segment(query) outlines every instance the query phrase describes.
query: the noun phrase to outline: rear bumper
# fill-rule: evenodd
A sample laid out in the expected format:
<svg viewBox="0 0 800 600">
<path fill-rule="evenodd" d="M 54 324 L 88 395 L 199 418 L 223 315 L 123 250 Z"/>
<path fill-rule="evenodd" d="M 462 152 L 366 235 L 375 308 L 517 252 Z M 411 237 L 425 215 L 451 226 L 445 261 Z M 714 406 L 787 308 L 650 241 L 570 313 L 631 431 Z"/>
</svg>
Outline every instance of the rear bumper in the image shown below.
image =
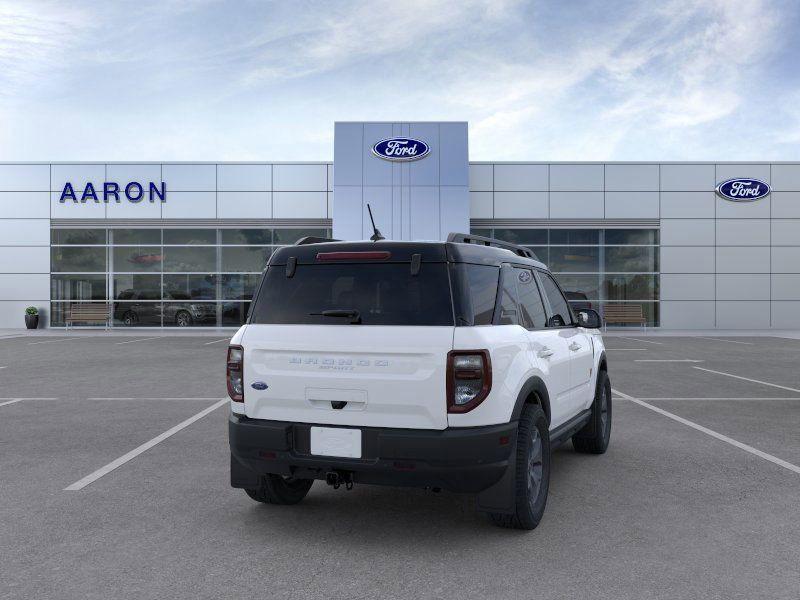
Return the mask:
<svg viewBox="0 0 800 600">
<path fill-rule="evenodd" d="M 330 471 L 347 472 L 356 483 L 421 487 L 436 487 L 456 492 L 480 492 L 497 482 L 505 472 L 516 441 L 517 423 L 437 431 L 425 430 L 378 428 L 362 428 L 362 459 L 316 456 L 310 454 L 310 424 L 249 419 L 232 413 L 229 420 L 229 437 L 231 452 L 231 486 L 241 488 L 255 487 L 263 474 L 275 474 L 300 478 L 321 479 Z"/>
</svg>

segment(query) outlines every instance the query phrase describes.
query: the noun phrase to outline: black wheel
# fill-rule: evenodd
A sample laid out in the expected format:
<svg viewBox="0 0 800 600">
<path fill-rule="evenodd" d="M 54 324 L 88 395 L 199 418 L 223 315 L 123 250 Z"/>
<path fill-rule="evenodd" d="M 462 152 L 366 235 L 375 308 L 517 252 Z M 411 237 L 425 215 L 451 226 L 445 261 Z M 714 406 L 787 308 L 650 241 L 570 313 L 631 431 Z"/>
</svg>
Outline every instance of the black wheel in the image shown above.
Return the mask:
<svg viewBox="0 0 800 600">
<path fill-rule="evenodd" d="M 285 478 L 279 475 L 269 474 L 262 478 L 262 483 L 260 487 L 251 489 L 244 489 L 249 497 L 258 502 L 280 505 L 290 505 L 299 503 L 308 493 L 314 481 L 311 479 L 303 479 Z"/>
<path fill-rule="evenodd" d="M 611 385 L 606 371 L 599 371 L 598 376 L 597 387 L 590 420 L 587 425 L 573 436 L 572 441 L 575 450 L 582 453 L 601 454 L 605 453 L 609 444 L 611 431 L 612 411 Z"/>
<path fill-rule="evenodd" d="M 538 405 L 526 404 L 519 421 L 516 452 L 515 497 L 515 514 L 490 513 L 490 517 L 496 525 L 509 528 L 532 530 L 537 527 L 544 513 L 548 494 L 550 473 L 550 445 L 548 424 L 545 414 Z"/>
<path fill-rule="evenodd" d="M 134 326 L 138 322 L 138 318 L 135 313 L 131 312 L 132 311 L 128 311 L 124 313 L 122 319 L 122 323 L 126 326 Z"/>
<path fill-rule="evenodd" d="M 189 312 L 185 311 L 179 311 L 176 315 L 176 325 L 179 327 L 188 327 L 192 325 L 192 317 Z"/>
</svg>

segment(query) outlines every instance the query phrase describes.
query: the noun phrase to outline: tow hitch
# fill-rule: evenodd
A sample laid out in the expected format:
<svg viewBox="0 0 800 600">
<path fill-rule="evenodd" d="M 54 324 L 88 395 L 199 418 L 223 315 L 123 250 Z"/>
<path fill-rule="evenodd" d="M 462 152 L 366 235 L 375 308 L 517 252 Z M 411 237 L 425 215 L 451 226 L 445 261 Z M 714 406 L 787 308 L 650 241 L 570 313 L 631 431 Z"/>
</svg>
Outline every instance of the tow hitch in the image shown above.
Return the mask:
<svg viewBox="0 0 800 600">
<path fill-rule="evenodd" d="M 345 489 L 352 490 L 354 484 L 352 472 L 342 471 L 330 471 L 326 473 L 325 479 L 326 483 L 335 489 L 339 489 L 340 485 L 345 485 Z"/>
</svg>

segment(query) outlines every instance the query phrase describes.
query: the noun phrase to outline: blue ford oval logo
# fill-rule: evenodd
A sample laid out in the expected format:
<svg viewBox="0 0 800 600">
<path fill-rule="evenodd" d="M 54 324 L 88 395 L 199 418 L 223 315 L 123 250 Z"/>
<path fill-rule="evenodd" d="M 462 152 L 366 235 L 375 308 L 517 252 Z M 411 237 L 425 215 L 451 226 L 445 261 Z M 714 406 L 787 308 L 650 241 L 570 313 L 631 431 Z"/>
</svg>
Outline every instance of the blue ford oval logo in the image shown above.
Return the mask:
<svg viewBox="0 0 800 600">
<path fill-rule="evenodd" d="M 264 390 L 268 388 L 268 385 L 265 383 L 260 381 L 256 381 L 251 384 L 251 388 L 258 390 Z"/>
<path fill-rule="evenodd" d="M 758 179 L 746 178 L 737 178 L 725 181 L 719 184 L 716 189 L 717 193 L 724 198 L 734 201 L 753 201 L 763 197 L 769 194 L 771 190 L 769 184 Z"/>
<path fill-rule="evenodd" d="M 373 145 L 372 150 L 375 155 L 383 159 L 393 161 L 409 161 L 421 159 L 430 152 L 430 148 L 426 142 L 417 139 L 405 137 L 394 137 L 382 140 Z"/>
</svg>

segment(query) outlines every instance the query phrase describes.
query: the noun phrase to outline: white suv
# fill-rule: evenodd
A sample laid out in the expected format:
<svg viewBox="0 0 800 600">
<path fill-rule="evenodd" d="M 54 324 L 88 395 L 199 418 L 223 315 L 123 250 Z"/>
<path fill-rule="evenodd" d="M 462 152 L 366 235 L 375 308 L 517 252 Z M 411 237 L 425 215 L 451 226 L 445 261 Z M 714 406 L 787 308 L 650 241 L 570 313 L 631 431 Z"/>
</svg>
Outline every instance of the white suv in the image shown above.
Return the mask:
<svg viewBox="0 0 800 600">
<path fill-rule="evenodd" d="M 412 486 L 478 494 L 478 508 L 502 526 L 531 529 L 541 521 L 547 499 L 552 449 L 570 438 L 577 452 L 600 454 L 607 450 L 611 424 L 611 391 L 598 314 L 586 309 L 575 315 L 555 279 L 528 249 L 477 236 L 452 233 L 447 242 L 342 242 L 309 238 L 273 253 L 256 294 L 248 321 L 233 337 L 227 358 L 227 381 L 232 411 L 229 423 L 232 487 L 243 488 L 253 500 L 274 504 L 295 504 L 304 498 L 316 478 L 349 489 L 355 483 Z"/>
</svg>

